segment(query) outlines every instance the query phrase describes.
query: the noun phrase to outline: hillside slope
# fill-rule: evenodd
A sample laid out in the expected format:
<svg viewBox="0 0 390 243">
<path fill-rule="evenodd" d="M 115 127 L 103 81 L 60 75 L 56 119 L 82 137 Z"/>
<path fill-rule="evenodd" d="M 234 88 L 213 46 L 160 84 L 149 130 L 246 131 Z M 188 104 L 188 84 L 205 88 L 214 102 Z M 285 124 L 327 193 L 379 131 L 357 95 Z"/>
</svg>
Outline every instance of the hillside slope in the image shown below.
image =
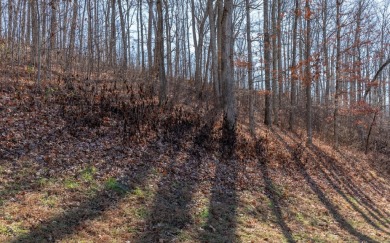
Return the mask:
<svg viewBox="0 0 390 243">
<path fill-rule="evenodd" d="M 113 94 L 88 96 L 86 91 L 64 91 L 56 86 L 45 86 L 43 92 L 32 93 L 30 83 L 3 82 L 1 87 L 0 112 L 0 242 L 237 242 L 390 242 L 390 184 L 387 158 L 341 148 L 337 151 L 315 139 L 312 147 L 306 147 L 298 135 L 276 129 L 270 130 L 257 123 L 257 139 L 250 138 L 243 122 L 239 123 L 236 142 L 232 144 L 225 139 L 221 131 L 221 119 L 217 112 L 204 108 L 174 105 L 159 107 L 145 89 L 127 89 L 128 104 L 110 100 Z"/>
</svg>

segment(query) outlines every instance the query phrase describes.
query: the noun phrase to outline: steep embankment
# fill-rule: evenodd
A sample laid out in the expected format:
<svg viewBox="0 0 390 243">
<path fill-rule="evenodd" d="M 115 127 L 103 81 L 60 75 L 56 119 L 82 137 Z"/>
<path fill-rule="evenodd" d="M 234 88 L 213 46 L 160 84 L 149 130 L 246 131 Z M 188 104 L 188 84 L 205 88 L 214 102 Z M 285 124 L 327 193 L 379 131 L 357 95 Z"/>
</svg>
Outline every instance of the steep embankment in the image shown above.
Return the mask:
<svg viewBox="0 0 390 243">
<path fill-rule="evenodd" d="M 0 112 L 0 242 L 42 242 L 46 241 L 71 242 L 89 241 L 94 242 L 235 242 L 339 242 L 352 241 L 385 242 L 390 239 L 389 181 L 387 172 L 376 168 L 374 155 L 366 156 L 359 152 L 342 149 L 336 151 L 315 140 L 313 146 L 307 148 L 296 135 L 275 129 L 270 130 L 258 125 L 256 142 L 249 138 L 244 125 L 239 125 L 236 141 L 233 148 L 227 145 L 221 133 L 221 119 L 216 112 L 169 104 L 162 107 L 153 99 L 153 91 L 144 86 L 126 87 L 126 95 L 110 89 L 90 90 L 85 86 L 66 92 L 56 86 L 44 87 L 43 92 L 31 93 L 31 87 L 24 83 L 1 83 Z"/>
</svg>

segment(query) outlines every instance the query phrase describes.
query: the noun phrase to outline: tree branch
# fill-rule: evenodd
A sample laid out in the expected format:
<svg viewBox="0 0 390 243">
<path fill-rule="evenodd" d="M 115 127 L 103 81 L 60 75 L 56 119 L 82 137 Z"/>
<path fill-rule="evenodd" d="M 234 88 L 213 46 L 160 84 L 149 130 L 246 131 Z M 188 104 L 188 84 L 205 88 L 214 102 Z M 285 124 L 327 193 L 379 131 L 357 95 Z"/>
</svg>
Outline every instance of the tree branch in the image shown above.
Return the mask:
<svg viewBox="0 0 390 243">
<path fill-rule="evenodd" d="M 383 70 L 386 66 L 390 64 L 390 56 L 387 61 L 384 63 L 382 65 L 378 70 L 373 78 L 370 82 L 371 83 L 375 82 L 379 75 Z M 371 90 L 371 86 L 368 86 L 365 91 L 364 98 L 365 101 L 368 94 Z"/>
</svg>

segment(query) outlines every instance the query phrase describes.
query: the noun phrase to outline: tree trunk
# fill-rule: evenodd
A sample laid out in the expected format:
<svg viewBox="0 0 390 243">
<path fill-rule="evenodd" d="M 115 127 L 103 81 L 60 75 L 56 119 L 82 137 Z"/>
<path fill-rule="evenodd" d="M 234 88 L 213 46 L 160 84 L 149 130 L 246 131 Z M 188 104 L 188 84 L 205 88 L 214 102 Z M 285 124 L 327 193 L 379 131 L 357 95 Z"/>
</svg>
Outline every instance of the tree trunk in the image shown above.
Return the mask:
<svg viewBox="0 0 390 243">
<path fill-rule="evenodd" d="M 31 14 L 31 18 L 32 34 L 32 38 L 31 57 L 31 61 L 35 66 L 37 59 L 36 61 L 38 46 L 38 39 L 39 31 L 37 13 L 37 0 L 30 0 Z"/>
<path fill-rule="evenodd" d="M 280 110 L 283 106 L 282 102 L 283 90 L 283 79 L 282 60 L 282 39 L 281 35 L 282 23 L 282 12 L 281 7 L 282 9 L 282 4 L 281 0 L 277 0 L 278 4 L 277 17 L 277 52 L 278 68 L 277 66 L 278 72 L 278 88 L 279 92 L 278 97 L 278 107 Z"/>
<path fill-rule="evenodd" d="M 142 73 L 145 69 L 145 61 L 144 52 L 145 54 L 144 47 L 144 37 L 143 28 L 144 30 L 143 23 L 143 15 L 142 8 L 143 10 L 142 4 L 142 0 L 139 0 L 139 18 L 141 38 L 141 63 Z"/>
<path fill-rule="evenodd" d="M 111 0 L 111 25 L 110 48 L 110 63 L 113 68 L 116 64 L 117 55 L 116 54 L 116 27 L 115 23 L 116 13 L 116 7 L 115 0 Z"/>
<path fill-rule="evenodd" d="M 221 23 L 220 30 L 222 39 L 221 40 L 221 75 L 224 85 L 224 91 L 223 95 L 224 99 L 224 127 L 228 129 L 230 134 L 234 133 L 235 129 L 236 121 L 236 112 L 234 98 L 234 92 L 233 65 L 232 67 L 233 59 L 233 54 L 231 51 L 231 47 L 233 39 L 232 19 L 233 5 L 233 0 L 224 0 L 223 14 L 221 20 L 220 25 Z"/>
<path fill-rule="evenodd" d="M 153 65 L 152 52 L 152 39 L 153 21 L 153 0 L 148 0 L 148 8 L 149 12 L 148 21 L 148 35 L 147 44 L 148 62 L 148 66 L 149 70 L 152 70 Z"/>
<path fill-rule="evenodd" d="M 163 40 L 164 27 L 162 5 L 162 0 L 158 0 L 156 1 L 157 13 L 157 34 L 156 53 L 158 56 L 158 64 L 160 88 L 159 97 L 159 101 L 160 105 L 164 104 L 166 102 L 167 96 L 167 82 L 165 74 L 164 55 L 164 38 Z"/>
<path fill-rule="evenodd" d="M 312 108 L 311 87 L 312 83 L 311 76 L 310 58 L 311 54 L 311 38 L 310 34 L 311 30 L 311 13 L 309 0 L 306 0 L 305 9 L 306 7 L 306 49 L 305 56 L 306 64 L 305 68 L 306 92 L 306 118 L 307 140 L 307 144 L 311 145 L 312 143 Z"/>
<path fill-rule="evenodd" d="M 271 70 L 270 65 L 270 43 L 269 26 L 268 1 L 269 0 L 264 0 L 263 12 L 264 24 L 264 51 L 265 73 L 265 86 L 266 90 L 265 97 L 265 117 L 264 124 L 268 126 L 272 126 L 271 105 L 271 94 L 270 73 Z"/>
<path fill-rule="evenodd" d="M 277 125 L 279 121 L 278 110 L 279 109 L 278 104 L 278 84 L 277 80 L 278 74 L 278 69 L 277 62 L 278 64 L 277 55 L 277 16 L 276 18 L 277 0 L 273 0 L 272 3 L 271 17 L 272 21 L 272 105 L 274 118 L 273 122 L 276 126 Z"/>
<path fill-rule="evenodd" d="M 322 27 L 323 47 L 324 56 L 325 76 L 325 91 L 324 100 L 326 108 L 327 113 L 328 111 L 329 100 L 330 90 L 330 73 L 329 62 L 328 47 L 327 34 L 327 30 L 328 16 L 327 11 L 323 11 L 322 22 Z M 323 8 L 324 10 L 328 9 L 328 7 L 327 0 L 324 0 L 323 5 L 324 3 Z"/>
<path fill-rule="evenodd" d="M 252 69 L 253 71 L 252 50 L 251 28 L 250 9 L 250 4 L 249 0 L 245 0 L 246 10 L 246 27 L 248 55 L 248 63 L 247 67 L 248 73 L 247 72 L 248 77 L 249 95 L 249 124 L 250 132 L 252 136 L 255 136 L 254 114 L 253 89 L 253 74 Z"/>
<path fill-rule="evenodd" d="M 121 1 L 122 0 L 118 0 L 118 6 L 120 18 L 121 26 L 121 30 L 123 53 L 124 56 L 123 65 L 124 68 L 127 67 L 128 63 L 127 48 L 128 50 L 126 36 L 125 23 L 122 6 Z"/>
<path fill-rule="evenodd" d="M 341 48 L 341 25 L 340 21 L 341 17 L 340 11 L 341 7 L 341 0 L 336 0 L 336 79 L 335 96 L 334 105 L 335 103 L 334 114 L 334 125 L 333 123 L 334 129 L 334 148 L 338 148 L 339 143 L 338 134 L 339 119 L 338 115 L 339 105 L 340 82 L 340 76 Z"/>
<path fill-rule="evenodd" d="M 221 95 L 220 92 L 220 88 L 218 74 L 218 62 L 217 47 L 216 42 L 217 36 L 215 22 L 215 16 L 213 8 L 213 0 L 208 0 L 208 13 L 209 17 L 210 33 L 210 45 L 212 56 L 212 69 L 211 67 L 212 72 L 212 76 L 214 87 L 213 85 L 214 91 L 216 104 L 219 104 Z"/>
<path fill-rule="evenodd" d="M 297 71 L 296 61 L 297 45 L 297 33 L 299 14 L 299 0 L 295 0 L 295 10 L 294 12 L 295 14 L 293 26 L 293 35 L 292 40 L 293 44 L 292 49 L 292 54 L 291 75 L 291 90 L 290 94 L 291 96 L 290 103 L 289 126 L 289 130 L 293 130 L 293 128 L 295 117 L 295 113 L 294 115 L 296 104 L 296 93 Z"/>
<path fill-rule="evenodd" d="M 66 72 L 70 72 L 72 68 L 72 66 L 74 59 L 74 55 L 75 41 L 76 29 L 78 10 L 78 0 L 76 0 L 73 3 L 72 23 L 71 25 L 70 36 L 70 41 L 68 54 L 66 62 Z"/>
</svg>

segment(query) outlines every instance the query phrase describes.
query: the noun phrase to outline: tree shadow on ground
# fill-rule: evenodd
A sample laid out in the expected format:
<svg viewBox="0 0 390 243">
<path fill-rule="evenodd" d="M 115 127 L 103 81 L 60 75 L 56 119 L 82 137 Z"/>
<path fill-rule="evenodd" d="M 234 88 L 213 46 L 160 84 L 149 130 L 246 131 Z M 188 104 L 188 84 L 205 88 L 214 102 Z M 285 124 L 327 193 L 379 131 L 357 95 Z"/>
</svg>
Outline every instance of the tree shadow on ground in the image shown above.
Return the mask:
<svg viewBox="0 0 390 243">
<path fill-rule="evenodd" d="M 266 148 L 262 139 L 258 139 L 256 142 L 256 152 L 259 162 L 259 166 L 261 173 L 262 171 L 263 178 L 265 185 L 265 193 L 271 203 L 271 209 L 276 218 L 278 224 L 287 242 L 295 242 L 295 241 L 292 235 L 291 230 L 286 223 L 283 218 L 283 214 L 281 209 L 281 205 L 280 201 L 279 196 L 274 187 L 274 184 L 268 172 L 267 163 L 268 163 L 267 159 Z"/>
<path fill-rule="evenodd" d="M 228 129 L 225 123 L 222 129 L 222 135 L 219 142 L 220 152 L 221 156 L 215 161 L 216 165 L 216 170 L 214 178 L 212 182 L 211 197 L 209 202 L 207 222 L 201 230 L 200 235 L 200 240 L 203 242 L 237 242 L 238 240 L 236 233 L 236 213 L 238 205 L 238 196 L 236 190 L 236 181 L 238 176 L 239 166 L 235 153 L 236 141 L 236 132 Z"/>
<path fill-rule="evenodd" d="M 133 164 L 134 169 L 130 169 L 134 177 L 130 178 L 130 182 L 125 184 L 118 181 L 115 190 L 111 188 L 105 188 L 86 200 L 82 202 L 78 206 L 72 207 L 61 214 L 48 219 L 42 222 L 34 228 L 31 228 L 29 233 L 22 235 L 11 241 L 12 242 L 56 242 L 69 236 L 79 229 L 84 222 L 95 219 L 102 215 L 107 210 L 118 203 L 119 201 L 135 188 L 141 185 L 154 166 L 143 162 L 147 161 L 151 161 L 150 155 L 145 153 L 139 164 Z M 153 143 L 152 147 L 155 146 Z"/>
<path fill-rule="evenodd" d="M 354 210 L 361 214 L 367 223 L 371 225 L 375 228 L 388 234 L 390 233 L 380 228 L 378 224 L 376 223 L 357 206 L 365 208 L 369 215 L 385 228 L 389 228 L 389 221 L 387 218 L 389 214 L 386 212 L 382 212 L 366 193 L 362 189 L 355 185 L 354 180 L 344 168 L 340 166 L 340 162 L 315 145 L 311 145 L 308 151 L 310 152 L 308 156 L 316 165 L 316 167 L 322 174 L 335 191 L 343 197 L 350 205 Z M 341 157 L 349 163 L 358 163 L 357 159 L 352 160 L 345 155 Z M 296 144 L 300 144 L 293 137 L 289 136 Z M 337 154 L 342 154 L 341 151 Z"/>
<path fill-rule="evenodd" d="M 389 223 L 385 216 L 378 208 L 370 198 L 359 188 L 354 184 L 352 178 L 348 177 L 346 172 L 343 173 L 343 168 L 337 164 L 337 161 L 331 157 L 314 145 L 310 147 L 312 152 L 313 151 L 317 157 L 319 162 L 322 166 L 318 168 L 331 186 L 346 202 L 348 202 L 351 207 L 362 216 L 365 221 L 376 229 L 381 231 L 389 235 L 389 232 L 381 228 L 381 226 L 387 228 L 389 227 Z M 363 207 L 369 215 L 365 214 L 360 207 Z"/>
<path fill-rule="evenodd" d="M 205 123 L 200 128 L 193 140 L 193 145 L 186 149 L 186 145 L 180 143 L 187 143 L 191 140 L 192 132 L 183 133 L 181 129 L 177 130 L 170 139 L 172 143 L 174 140 L 175 150 L 171 156 L 170 161 L 164 169 L 163 177 L 158 184 L 159 188 L 156 194 L 152 207 L 149 212 L 145 225 L 145 230 L 134 242 L 170 242 L 179 236 L 182 231 L 193 224 L 193 219 L 190 212 L 190 208 L 193 196 L 200 182 L 199 175 L 202 164 L 202 152 L 209 142 L 211 138 L 211 134 L 214 124 L 212 123 Z M 177 151 L 181 152 L 186 151 L 186 159 L 180 157 L 180 155 Z M 193 124 L 189 124 L 188 130 L 193 127 Z"/>
<path fill-rule="evenodd" d="M 292 159 L 296 166 L 296 167 L 303 177 L 310 188 L 316 195 L 321 202 L 326 208 L 332 216 L 342 229 L 346 230 L 349 234 L 353 235 L 361 241 L 370 242 L 379 242 L 364 234 L 360 232 L 351 225 L 343 215 L 339 212 L 338 208 L 327 196 L 325 190 L 324 192 L 307 170 L 305 164 L 309 163 L 307 160 L 310 159 L 310 163 L 314 163 L 319 167 L 319 163 L 314 157 L 310 156 L 306 158 L 306 163 L 301 162 L 304 158 L 302 157 L 304 148 L 301 143 L 299 143 L 294 139 L 290 137 L 296 144 L 295 148 L 287 144 L 287 142 L 283 140 L 279 134 L 276 132 L 274 133 L 279 142 L 285 145 L 288 150 L 292 153 Z"/>
</svg>

